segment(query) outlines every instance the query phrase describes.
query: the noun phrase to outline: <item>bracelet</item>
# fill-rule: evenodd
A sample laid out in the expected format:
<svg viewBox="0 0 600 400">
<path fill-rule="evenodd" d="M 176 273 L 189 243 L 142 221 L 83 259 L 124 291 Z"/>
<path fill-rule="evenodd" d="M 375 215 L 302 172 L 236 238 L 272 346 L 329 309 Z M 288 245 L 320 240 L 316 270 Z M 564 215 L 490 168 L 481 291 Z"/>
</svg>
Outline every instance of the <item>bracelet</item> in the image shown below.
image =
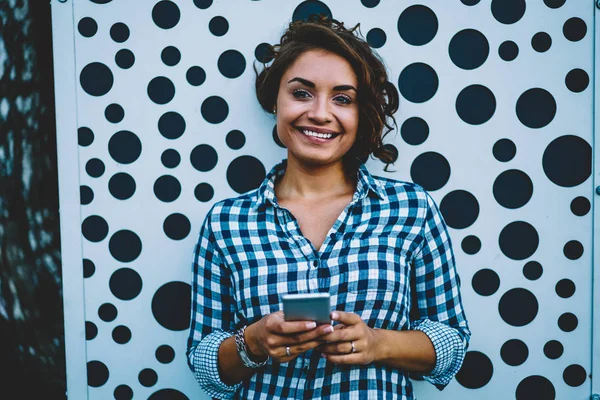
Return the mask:
<svg viewBox="0 0 600 400">
<path fill-rule="evenodd" d="M 236 348 L 241 359 L 245 366 L 249 368 L 259 368 L 267 364 L 269 357 L 261 362 L 256 362 L 251 359 L 249 355 L 249 351 L 245 341 L 244 334 L 245 330 L 247 326 L 244 326 L 236 332 L 235 335 Z"/>
</svg>

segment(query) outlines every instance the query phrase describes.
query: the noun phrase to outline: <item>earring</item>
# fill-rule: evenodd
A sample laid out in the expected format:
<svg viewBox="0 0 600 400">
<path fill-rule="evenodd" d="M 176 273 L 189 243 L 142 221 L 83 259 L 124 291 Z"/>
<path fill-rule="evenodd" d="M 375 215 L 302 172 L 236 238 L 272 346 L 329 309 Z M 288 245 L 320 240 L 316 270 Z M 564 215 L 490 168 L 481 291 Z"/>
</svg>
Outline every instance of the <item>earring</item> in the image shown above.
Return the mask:
<svg viewBox="0 0 600 400">
<path fill-rule="evenodd" d="M 273 112 L 275 115 L 277 111 L 276 106 L 273 110 Z"/>
</svg>

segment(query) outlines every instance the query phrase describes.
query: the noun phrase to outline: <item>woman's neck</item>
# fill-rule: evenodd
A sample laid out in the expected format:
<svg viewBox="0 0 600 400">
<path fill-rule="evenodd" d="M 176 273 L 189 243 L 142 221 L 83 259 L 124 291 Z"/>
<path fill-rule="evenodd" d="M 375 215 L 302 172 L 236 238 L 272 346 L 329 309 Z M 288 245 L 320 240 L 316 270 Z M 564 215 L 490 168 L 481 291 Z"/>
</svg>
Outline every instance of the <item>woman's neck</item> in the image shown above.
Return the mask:
<svg viewBox="0 0 600 400">
<path fill-rule="evenodd" d="M 356 187 L 356 182 L 348 178 L 345 173 L 342 162 L 326 165 L 316 165 L 312 166 L 300 163 L 293 158 L 288 158 L 285 175 L 276 184 L 276 195 L 279 201 L 293 200 L 295 199 L 313 201 L 346 195 L 352 195 Z"/>
</svg>

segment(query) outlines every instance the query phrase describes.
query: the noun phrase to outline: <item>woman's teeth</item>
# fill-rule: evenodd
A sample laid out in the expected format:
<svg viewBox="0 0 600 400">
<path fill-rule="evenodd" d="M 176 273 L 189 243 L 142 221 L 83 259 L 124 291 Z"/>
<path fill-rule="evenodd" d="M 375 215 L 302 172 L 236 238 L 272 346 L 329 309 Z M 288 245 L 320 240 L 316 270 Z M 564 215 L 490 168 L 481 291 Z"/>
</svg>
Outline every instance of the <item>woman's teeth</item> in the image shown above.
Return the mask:
<svg viewBox="0 0 600 400">
<path fill-rule="evenodd" d="M 306 135 L 316 137 L 325 139 L 329 139 L 333 137 L 333 134 L 328 133 L 326 134 L 319 133 L 307 130 L 301 130 L 302 133 Z"/>
</svg>

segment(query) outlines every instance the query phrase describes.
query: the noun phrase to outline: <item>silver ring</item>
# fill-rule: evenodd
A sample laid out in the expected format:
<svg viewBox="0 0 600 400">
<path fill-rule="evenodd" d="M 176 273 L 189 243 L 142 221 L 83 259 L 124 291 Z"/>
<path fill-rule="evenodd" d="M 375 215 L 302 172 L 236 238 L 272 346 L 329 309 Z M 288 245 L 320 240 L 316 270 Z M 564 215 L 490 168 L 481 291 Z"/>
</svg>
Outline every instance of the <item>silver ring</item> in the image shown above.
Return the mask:
<svg viewBox="0 0 600 400">
<path fill-rule="evenodd" d="M 352 347 L 351 353 L 355 353 L 356 351 L 356 347 L 355 349 L 354 343 L 353 341 L 349 342 L 351 343 L 351 347 Z"/>
<path fill-rule="evenodd" d="M 290 347 L 288 346 L 286 346 L 286 352 L 287 356 L 291 356 L 290 351 Z"/>
</svg>

